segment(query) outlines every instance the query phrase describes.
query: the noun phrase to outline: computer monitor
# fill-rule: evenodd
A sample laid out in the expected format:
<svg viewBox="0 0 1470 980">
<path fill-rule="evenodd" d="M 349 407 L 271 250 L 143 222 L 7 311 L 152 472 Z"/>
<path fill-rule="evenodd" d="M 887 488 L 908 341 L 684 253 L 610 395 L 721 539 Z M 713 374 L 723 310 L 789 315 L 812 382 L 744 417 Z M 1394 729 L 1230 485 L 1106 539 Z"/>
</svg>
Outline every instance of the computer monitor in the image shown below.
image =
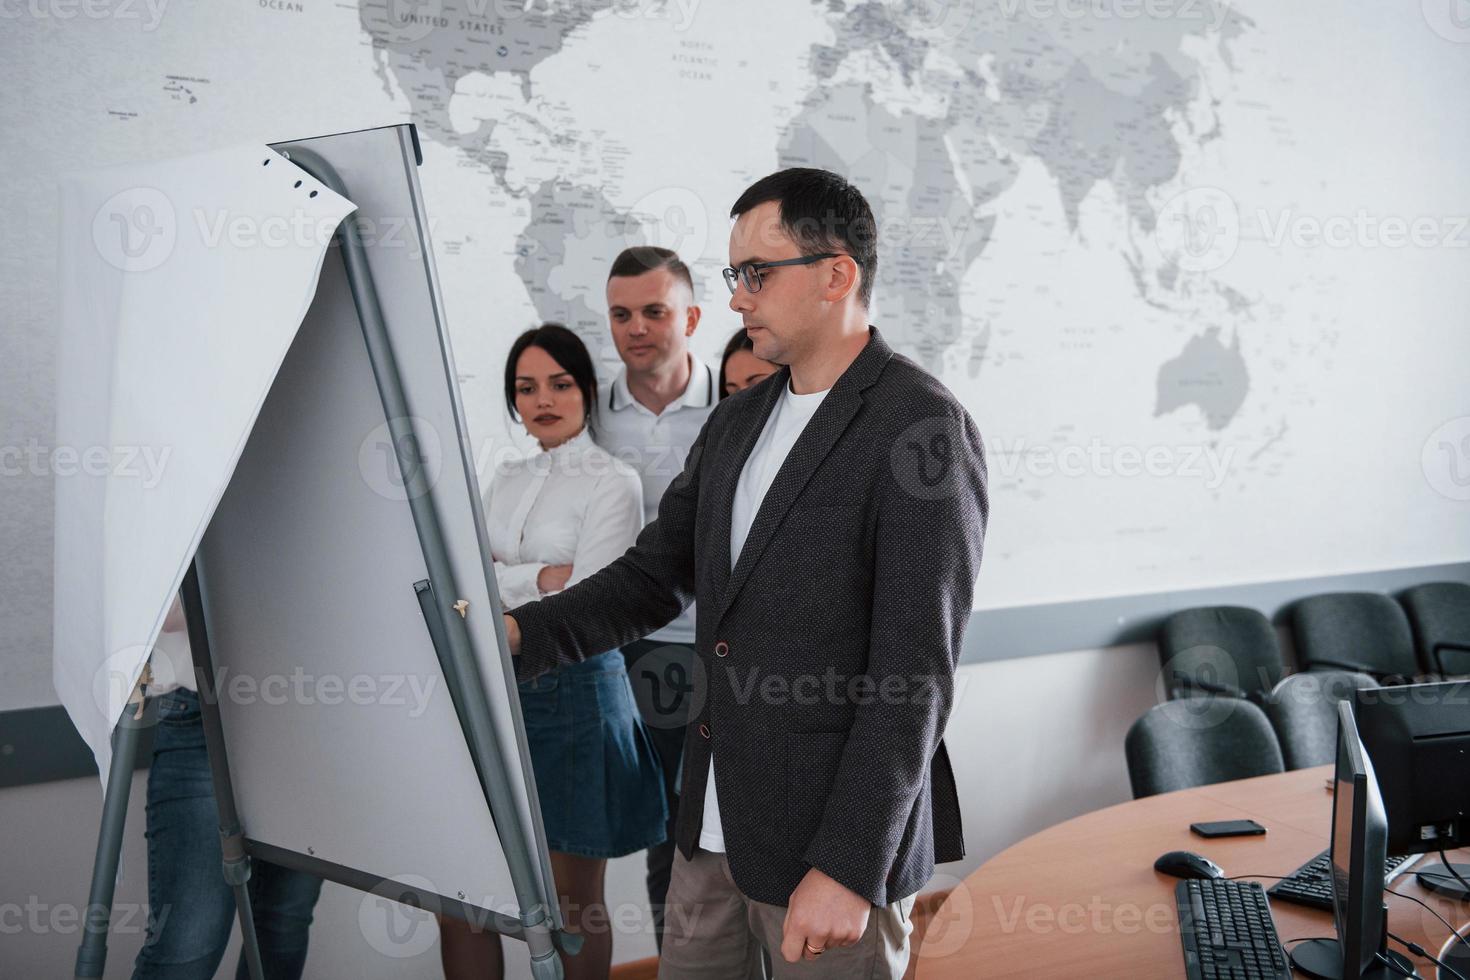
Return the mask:
<svg viewBox="0 0 1470 980">
<path fill-rule="evenodd" d="M 1333 980 L 1376 980 L 1413 975 L 1412 964 L 1404 955 L 1387 950 L 1386 911 L 1383 901 L 1387 822 L 1373 765 L 1360 740 L 1351 703 L 1339 702 L 1334 796 L 1329 848 L 1337 940 L 1315 940 L 1299 944 L 1292 952 L 1292 964 L 1308 976 Z"/>
<path fill-rule="evenodd" d="M 1470 681 L 1459 681 L 1377 688 L 1354 692 L 1355 715 L 1362 742 L 1378 774 L 1388 822 L 1388 850 L 1390 854 L 1414 854 L 1470 845 Z M 1470 895 L 1442 863 L 1417 869 L 1420 884 L 1465 900 Z M 1470 881 L 1470 864 L 1456 863 L 1454 869 Z"/>
</svg>

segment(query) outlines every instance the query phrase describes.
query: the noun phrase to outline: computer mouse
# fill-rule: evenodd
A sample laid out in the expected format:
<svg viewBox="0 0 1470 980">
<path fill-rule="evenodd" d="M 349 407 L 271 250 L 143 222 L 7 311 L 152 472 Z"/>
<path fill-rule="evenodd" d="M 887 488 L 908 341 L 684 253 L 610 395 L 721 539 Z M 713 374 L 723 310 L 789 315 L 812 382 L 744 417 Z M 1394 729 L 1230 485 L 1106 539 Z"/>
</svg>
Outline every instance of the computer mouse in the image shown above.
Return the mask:
<svg viewBox="0 0 1470 980">
<path fill-rule="evenodd" d="M 1160 856 L 1154 863 L 1155 871 L 1185 879 L 1197 879 L 1218 878 L 1223 876 L 1223 870 L 1212 861 L 1196 853 L 1185 851 L 1171 851 Z"/>
</svg>

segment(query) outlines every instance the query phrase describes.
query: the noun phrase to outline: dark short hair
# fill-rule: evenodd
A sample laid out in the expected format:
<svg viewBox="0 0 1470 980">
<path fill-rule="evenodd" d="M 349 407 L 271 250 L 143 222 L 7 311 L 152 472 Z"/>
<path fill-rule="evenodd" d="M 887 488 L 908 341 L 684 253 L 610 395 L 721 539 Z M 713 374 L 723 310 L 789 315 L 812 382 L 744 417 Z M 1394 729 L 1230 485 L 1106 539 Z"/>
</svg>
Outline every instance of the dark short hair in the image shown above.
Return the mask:
<svg viewBox="0 0 1470 980">
<path fill-rule="evenodd" d="M 518 422 L 522 421 L 515 407 L 516 368 L 520 357 L 528 347 L 536 346 L 548 353 L 562 369 L 571 374 L 584 398 L 585 423 L 590 435 L 595 435 L 595 413 L 598 387 L 595 367 L 585 344 L 573 331 L 559 323 L 546 323 L 521 333 L 512 346 L 505 365 L 505 398 L 510 417 Z"/>
<path fill-rule="evenodd" d="M 869 306 L 878 267 L 877 225 L 870 206 L 860 191 L 843 177 L 830 171 L 812 168 L 789 168 L 760 179 L 742 194 L 731 209 L 730 217 L 735 218 L 768 201 L 778 201 L 781 228 L 799 247 L 804 256 L 836 251 L 850 255 L 861 269 L 859 298 L 864 307 Z"/>
<path fill-rule="evenodd" d="M 683 282 L 693 296 L 694 288 L 692 276 L 688 267 L 673 250 L 656 246 L 644 245 L 630 247 L 624 250 L 614 259 L 608 275 L 609 281 L 614 277 L 634 277 L 659 269 L 667 269 L 679 280 Z"/>
<path fill-rule="evenodd" d="M 719 370 L 718 397 L 721 401 L 728 396 L 725 387 L 726 369 L 729 360 L 733 354 L 740 350 L 749 350 L 753 352 L 753 342 L 750 338 L 748 332 L 742 327 L 731 336 L 724 349 Z"/>
</svg>

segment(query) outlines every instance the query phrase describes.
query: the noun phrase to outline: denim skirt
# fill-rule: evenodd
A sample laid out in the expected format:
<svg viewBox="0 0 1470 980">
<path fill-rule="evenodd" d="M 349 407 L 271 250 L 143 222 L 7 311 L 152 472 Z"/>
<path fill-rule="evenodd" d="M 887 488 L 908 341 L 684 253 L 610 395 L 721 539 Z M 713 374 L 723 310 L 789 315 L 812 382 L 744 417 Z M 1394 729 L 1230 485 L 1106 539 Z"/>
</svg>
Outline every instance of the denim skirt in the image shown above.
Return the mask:
<svg viewBox="0 0 1470 980">
<path fill-rule="evenodd" d="M 658 756 L 636 706 L 621 650 L 617 648 L 517 685 L 549 850 L 581 856 L 608 858 L 634 853 L 664 841 L 667 810 Z"/>
</svg>

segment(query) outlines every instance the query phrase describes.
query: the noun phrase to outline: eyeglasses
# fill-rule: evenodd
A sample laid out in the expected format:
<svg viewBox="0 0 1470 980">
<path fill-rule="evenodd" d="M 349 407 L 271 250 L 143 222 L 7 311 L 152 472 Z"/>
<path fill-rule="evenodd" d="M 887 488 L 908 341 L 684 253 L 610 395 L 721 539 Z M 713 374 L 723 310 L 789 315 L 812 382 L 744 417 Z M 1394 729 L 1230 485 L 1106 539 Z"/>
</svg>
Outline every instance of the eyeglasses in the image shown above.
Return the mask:
<svg viewBox="0 0 1470 980">
<path fill-rule="evenodd" d="M 721 271 L 732 295 L 737 292 L 737 282 L 743 282 L 749 292 L 755 293 L 760 290 L 762 282 L 762 272 L 766 269 L 785 266 L 807 265 L 825 259 L 839 256 L 846 253 L 821 253 L 791 259 L 765 262 L 746 262 L 738 268 L 726 267 Z"/>
</svg>

